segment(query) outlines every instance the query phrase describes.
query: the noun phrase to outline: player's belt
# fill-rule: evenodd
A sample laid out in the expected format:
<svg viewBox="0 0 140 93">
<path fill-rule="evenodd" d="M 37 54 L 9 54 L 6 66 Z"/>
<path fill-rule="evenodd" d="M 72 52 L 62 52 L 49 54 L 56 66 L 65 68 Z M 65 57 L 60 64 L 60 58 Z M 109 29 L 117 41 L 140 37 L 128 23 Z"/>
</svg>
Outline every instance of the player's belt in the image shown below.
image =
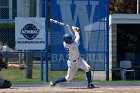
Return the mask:
<svg viewBox="0 0 140 93">
<path fill-rule="evenodd" d="M 73 60 L 73 62 L 77 62 L 75 61 L 79 60 L 79 57 L 77 60 Z"/>
</svg>

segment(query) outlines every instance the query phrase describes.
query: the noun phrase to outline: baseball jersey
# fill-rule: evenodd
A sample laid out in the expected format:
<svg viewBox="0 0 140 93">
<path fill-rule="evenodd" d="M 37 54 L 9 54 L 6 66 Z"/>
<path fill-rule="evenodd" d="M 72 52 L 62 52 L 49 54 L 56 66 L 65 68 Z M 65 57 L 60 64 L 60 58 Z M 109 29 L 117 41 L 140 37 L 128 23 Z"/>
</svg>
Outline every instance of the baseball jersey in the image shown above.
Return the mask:
<svg viewBox="0 0 140 93">
<path fill-rule="evenodd" d="M 64 47 L 68 53 L 69 57 L 70 60 L 74 60 L 78 59 L 80 55 L 79 52 L 78 45 L 79 47 L 79 41 L 74 41 L 74 42 L 70 44 L 65 44 L 67 43 L 63 42 Z"/>
</svg>

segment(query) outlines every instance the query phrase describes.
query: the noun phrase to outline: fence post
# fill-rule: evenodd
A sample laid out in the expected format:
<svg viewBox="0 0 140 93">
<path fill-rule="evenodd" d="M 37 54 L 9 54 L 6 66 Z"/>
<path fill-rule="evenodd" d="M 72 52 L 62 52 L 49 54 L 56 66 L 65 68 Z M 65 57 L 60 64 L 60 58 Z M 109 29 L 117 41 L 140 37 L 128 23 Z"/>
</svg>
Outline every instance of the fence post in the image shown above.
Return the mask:
<svg viewBox="0 0 140 93">
<path fill-rule="evenodd" d="M 33 62 L 32 51 L 28 51 L 30 50 L 26 51 L 25 55 L 26 53 L 25 58 L 26 56 L 25 61 L 25 63 L 27 67 L 25 70 L 25 74 L 23 75 L 25 75 L 25 79 L 32 79 L 32 74 L 33 66 Z"/>
<path fill-rule="evenodd" d="M 43 81 L 43 52 L 44 51 L 40 50 L 40 80 Z"/>
<path fill-rule="evenodd" d="M 48 83 L 48 51 L 47 53 L 48 49 L 48 30 L 47 32 L 48 27 L 47 22 L 48 24 L 48 15 L 47 17 L 48 13 L 48 8 L 47 10 L 48 6 L 47 8 L 48 2 L 48 0 L 45 0 L 45 17 L 46 21 L 45 19 L 46 31 L 46 48 L 45 52 L 46 50 L 45 54 L 46 62 L 45 61 L 46 65 L 46 71 L 45 69 L 46 73 L 46 80 Z"/>
<path fill-rule="evenodd" d="M 107 34 L 106 39 L 107 39 L 106 44 L 107 48 L 106 46 L 107 49 L 106 50 L 106 65 L 105 63 L 106 69 L 106 80 L 109 80 L 109 0 L 106 0 L 106 30 L 107 28 L 106 32 L 106 36 Z"/>
</svg>

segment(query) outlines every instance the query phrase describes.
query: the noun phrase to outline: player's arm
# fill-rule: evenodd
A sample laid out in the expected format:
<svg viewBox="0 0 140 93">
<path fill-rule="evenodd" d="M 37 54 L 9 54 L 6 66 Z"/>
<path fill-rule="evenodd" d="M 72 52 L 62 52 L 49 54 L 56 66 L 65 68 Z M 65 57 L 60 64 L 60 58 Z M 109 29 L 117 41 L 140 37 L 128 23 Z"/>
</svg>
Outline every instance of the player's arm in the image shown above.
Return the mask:
<svg viewBox="0 0 140 93">
<path fill-rule="evenodd" d="M 72 30 L 75 36 L 75 41 L 79 41 L 80 37 L 79 32 L 80 34 L 80 30 L 76 29 L 75 26 L 72 26 Z"/>
</svg>

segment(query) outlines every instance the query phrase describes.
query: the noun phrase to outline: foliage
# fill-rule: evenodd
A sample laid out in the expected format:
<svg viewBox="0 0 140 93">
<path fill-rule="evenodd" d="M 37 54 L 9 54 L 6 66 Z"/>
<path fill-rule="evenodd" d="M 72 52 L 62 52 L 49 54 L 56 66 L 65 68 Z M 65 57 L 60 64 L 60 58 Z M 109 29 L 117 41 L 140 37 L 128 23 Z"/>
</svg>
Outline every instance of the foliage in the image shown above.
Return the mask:
<svg viewBox="0 0 140 93">
<path fill-rule="evenodd" d="M 15 24 L 13 23 L 0 23 L 0 31 L 4 31 L 5 30 L 10 31 L 14 31 L 15 27 Z"/>
<path fill-rule="evenodd" d="M 110 7 L 110 14 L 115 13 L 123 13 L 132 14 L 136 13 L 137 7 L 137 0 L 110 0 L 109 9 Z"/>
<path fill-rule="evenodd" d="M 0 23 L 0 42 L 3 44 L 7 44 L 10 48 L 14 48 L 15 46 L 15 23 L 10 23 L 6 22 L 8 23 L 4 22 L 6 23 Z"/>
</svg>

